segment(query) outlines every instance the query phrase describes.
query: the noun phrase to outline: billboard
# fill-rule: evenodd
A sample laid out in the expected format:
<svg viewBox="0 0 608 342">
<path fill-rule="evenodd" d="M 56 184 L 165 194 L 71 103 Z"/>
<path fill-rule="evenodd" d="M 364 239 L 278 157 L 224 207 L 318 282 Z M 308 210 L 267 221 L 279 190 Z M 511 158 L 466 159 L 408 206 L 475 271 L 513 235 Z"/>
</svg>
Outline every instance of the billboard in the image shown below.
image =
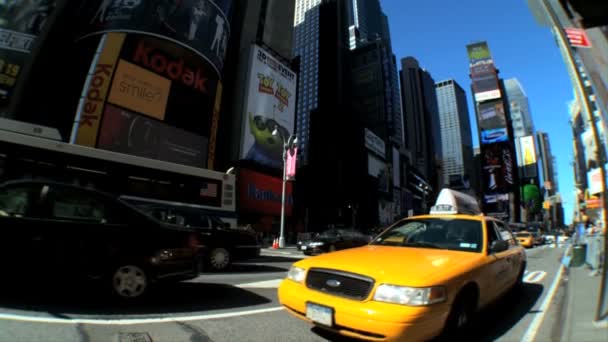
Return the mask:
<svg viewBox="0 0 608 342">
<path fill-rule="evenodd" d="M 489 48 L 486 42 L 480 42 L 476 43 L 467 45 L 467 52 L 471 67 L 477 64 L 485 62 L 492 61 L 492 59 Z"/>
<path fill-rule="evenodd" d="M 499 98 L 501 97 L 501 93 L 498 80 L 497 75 L 493 73 L 489 73 L 491 74 L 480 75 L 472 77 L 472 84 L 476 102 L 481 102 Z"/>
<path fill-rule="evenodd" d="M 535 164 L 537 160 L 536 154 L 536 150 L 534 142 L 534 136 L 527 136 L 519 138 L 522 155 L 522 166 L 525 166 Z"/>
<path fill-rule="evenodd" d="M 92 75 L 89 75 L 88 81 L 84 88 L 76 116 L 79 123 L 77 131 L 72 133 L 71 141 L 81 145 L 95 147 L 97 140 L 100 124 L 105 104 L 119 56 L 125 40 L 125 34 L 116 33 L 108 34 L 104 41 L 100 44 L 101 52 L 93 69 Z"/>
<path fill-rule="evenodd" d="M 498 100 L 496 101 L 486 102 L 477 104 L 478 111 L 478 125 L 480 130 L 490 130 L 498 128 L 507 128 L 507 123 L 504 106 L 502 100 Z"/>
<path fill-rule="evenodd" d="M 35 41 L 45 28 L 49 17 L 56 13 L 56 0 L 37 1 L 17 0 L 15 1 L 2 1 L 0 5 L 0 107 L 7 105 L 9 101 L 21 71 L 30 60 L 30 53 Z"/>
<path fill-rule="evenodd" d="M 277 216 L 281 216 L 282 185 L 282 181 L 280 177 L 274 177 L 250 170 L 244 169 L 239 169 L 239 210 L 247 212 Z M 291 214 L 293 205 L 292 186 L 291 182 L 286 182 L 285 213 L 289 217 Z"/>
<path fill-rule="evenodd" d="M 484 182 L 484 194 L 488 195 L 493 194 L 507 194 L 515 183 L 514 166 L 514 157 L 509 142 L 502 142 L 486 145 L 482 145 L 482 170 Z"/>
<path fill-rule="evenodd" d="M 202 168 L 206 168 L 208 143 L 207 138 L 186 131 L 112 105 L 106 104 L 97 147 L 99 148 L 122 153 Z"/>
<path fill-rule="evenodd" d="M 182 1 L 150 0 L 88 0 L 81 4 L 78 17 L 80 20 L 81 38 L 108 32 L 131 32 L 160 37 L 174 42 L 194 51 L 209 62 L 219 76 L 223 68 L 230 32 L 230 27 L 227 13 L 230 9 L 232 1 L 228 0 L 186 0 Z"/>
<path fill-rule="evenodd" d="M 481 143 L 484 144 L 490 144 L 500 142 L 504 142 L 508 141 L 508 133 L 506 128 L 497 128 L 493 129 L 487 130 L 482 130 L 481 133 Z"/>
<path fill-rule="evenodd" d="M 589 194 L 594 195 L 598 194 L 602 192 L 602 186 L 601 169 L 599 168 L 595 168 L 587 172 L 587 177 L 589 186 L 588 191 L 589 189 Z"/>
<path fill-rule="evenodd" d="M 282 168 L 283 142 L 288 140 L 294 131 L 296 90 L 297 82 L 297 75 L 288 67 L 257 45 L 252 45 L 249 72 L 247 94 L 245 102 L 243 137 L 241 153 L 241 158 L 255 161 L 263 165 L 275 168 Z M 278 136 L 272 134 L 276 127 Z"/>
<path fill-rule="evenodd" d="M 170 80 L 156 74 L 124 60 L 120 60 L 116 69 L 114 79 L 110 91 L 108 102 L 121 106 L 126 108 L 152 117 L 162 121 L 165 119 L 165 113 L 171 84 Z"/>
</svg>

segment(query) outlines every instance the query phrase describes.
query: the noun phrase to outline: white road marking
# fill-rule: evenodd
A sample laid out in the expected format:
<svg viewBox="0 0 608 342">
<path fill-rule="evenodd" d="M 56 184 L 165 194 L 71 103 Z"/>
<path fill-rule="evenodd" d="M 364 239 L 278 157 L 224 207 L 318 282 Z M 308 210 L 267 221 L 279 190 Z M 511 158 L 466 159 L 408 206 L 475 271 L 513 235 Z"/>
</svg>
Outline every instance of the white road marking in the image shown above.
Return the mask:
<svg viewBox="0 0 608 342">
<path fill-rule="evenodd" d="M 240 284 L 236 285 L 236 287 L 243 288 L 278 288 L 280 284 L 283 280 L 283 278 L 279 279 L 275 279 L 264 281 Z"/>
<path fill-rule="evenodd" d="M 524 282 L 529 283 L 537 283 L 543 280 L 546 276 L 546 272 L 542 271 L 534 271 L 530 272 L 526 272 L 524 278 Z"/>
<path fill-rule="evenodd" d="M 28 322 L 39 323 L 62 324 L 79 324 L 102 325 L 130 325 L 147 324 L 162 323 L 179 322 L 228 318 L 274 312 L 283 310 L 283 307 L 273 307 L 269 308 L 216 314 L 186 316 L 155 318 L 129 319 L 90 319 L 68 318 L 41 317 L 13 314 L 0 313 L 0 320 L 6 320 Z"/>
<path fill-rule="evenodd" d="M 559 269 L 547 294 L 544 299 L 542 304 L 535 316 L 533 320 L 528 328 L 521 341 L 524 342 L 530 342 L 534 341 L 546 314 L 547 311 L 557 291 L 565 267 L 562 263 Z M 570 251 L 566 251 L 567 254 Z"/>
</svg>

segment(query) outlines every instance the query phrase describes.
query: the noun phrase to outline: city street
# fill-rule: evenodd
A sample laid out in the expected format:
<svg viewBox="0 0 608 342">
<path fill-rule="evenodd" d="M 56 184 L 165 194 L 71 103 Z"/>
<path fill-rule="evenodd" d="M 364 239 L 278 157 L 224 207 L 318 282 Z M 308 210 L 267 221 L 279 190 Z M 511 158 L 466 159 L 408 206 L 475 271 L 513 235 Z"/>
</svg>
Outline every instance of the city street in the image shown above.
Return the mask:
<svg viewBox="0 0 608 342">
<path fill-rule="evenodd" d="M 49 280 L 42 279 L 32 288 L 7 285 L 0 295 L 0 341 L 249 341 L 322 341 L 333 339 L 284 312 L 277 303 L 276 288 L 290 266 L 298 258 L 296 250 L 289 252 L 264 250 L 261 258 L 235 265 L 231 273 L 203 275 L 193 281 L 159 287 L 144 300 L 126 304 L 110 300 L 106 297 L 80 291 L 72 286 L 51 286 Z M 528 269 L 524 293 L 510 295 L 483 312 L 472 331 L 477 335 L 473 340 L 519 341 L 525 338 L 543 341 L 560 339 L 559 312 L 561 308 L 558 282 L 554 281 L 560 269 L 559 261 L 564 249 L 542 246 L 528 250 Z"/>
</svg>

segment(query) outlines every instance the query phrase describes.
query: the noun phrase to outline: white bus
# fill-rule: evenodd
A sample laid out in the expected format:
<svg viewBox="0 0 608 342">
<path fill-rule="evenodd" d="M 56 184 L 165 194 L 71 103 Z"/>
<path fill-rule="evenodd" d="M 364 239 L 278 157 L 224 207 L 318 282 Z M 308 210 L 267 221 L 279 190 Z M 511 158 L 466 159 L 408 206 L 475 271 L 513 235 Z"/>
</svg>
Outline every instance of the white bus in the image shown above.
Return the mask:
<svg viewBox="0 0 608 342">
<path fill-rule="evenodd" d="M 117 195 L 129 201 L 194 207 L 213 214 L 234 227 L 237 221 L 235 199 L 235 175 L 104 150 L 62 142 L 57 129 L 0 118 L 0 182 L 22 178 L 50 179 L 94 188 Z"/>
</svg>

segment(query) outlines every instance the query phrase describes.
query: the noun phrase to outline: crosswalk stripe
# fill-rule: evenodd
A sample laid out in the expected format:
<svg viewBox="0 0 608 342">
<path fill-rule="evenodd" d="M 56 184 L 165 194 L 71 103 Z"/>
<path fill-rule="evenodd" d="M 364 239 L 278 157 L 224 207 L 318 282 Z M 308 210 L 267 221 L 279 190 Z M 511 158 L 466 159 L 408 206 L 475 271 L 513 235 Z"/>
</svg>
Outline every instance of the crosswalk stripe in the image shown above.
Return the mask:
<svg viewBox="0 0 608 342">
<path fill-rule="evenodd" d="M 278 288 L 280 284 L 283 280 L 282 278 L 278 279 L 274 279 L 265 281 L 254 282 L 235 285 L 238 287 L 241 288 Z"/>
</svg>

